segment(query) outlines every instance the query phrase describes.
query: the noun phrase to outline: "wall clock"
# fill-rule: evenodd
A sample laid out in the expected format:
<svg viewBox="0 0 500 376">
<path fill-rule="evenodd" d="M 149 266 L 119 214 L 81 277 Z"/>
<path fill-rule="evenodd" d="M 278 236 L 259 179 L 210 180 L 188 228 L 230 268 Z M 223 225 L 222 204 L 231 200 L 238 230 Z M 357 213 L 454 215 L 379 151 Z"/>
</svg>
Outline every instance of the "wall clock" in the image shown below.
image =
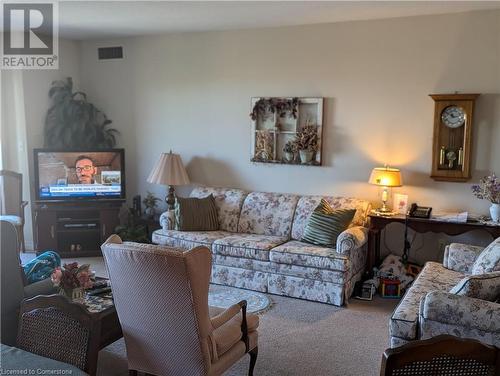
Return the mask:
<svg viewBox="0 0 500 376">
<path fill-rule="evenodd" d="M 432 170 L 431 176 L 434 180 L 441 181 L 447 181 L 464 182 L 471 178 L 470 162 L 471 156 L 471 144 L 473 120 L 473 113 L 475 101 L 480 94 L 431 94 L 435 102 L 433 145 Z"/>
</svg>

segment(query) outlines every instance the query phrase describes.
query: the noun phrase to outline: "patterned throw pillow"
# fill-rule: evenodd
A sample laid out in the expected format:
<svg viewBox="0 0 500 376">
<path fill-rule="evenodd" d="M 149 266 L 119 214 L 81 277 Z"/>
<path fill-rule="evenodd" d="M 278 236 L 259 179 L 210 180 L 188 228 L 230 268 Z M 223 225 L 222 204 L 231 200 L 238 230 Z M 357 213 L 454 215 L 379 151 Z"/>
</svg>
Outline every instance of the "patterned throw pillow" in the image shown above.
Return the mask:
<svg viewBox="0 0 500 376">
<path fill-rule="evenodd" d="M 175 221 L 176 219 L 175 229 L 179 231 L 214 231 L 219 229 L 219 225 L 216 205 L 214 196 L 211 194 L 204 198 L 183 198 L 177 197 L 175 207 Z"/>
<path fill-rule="evenodd" d="M 493 272 L 477 275 L 471 275 L 464 278 L 450 290 L 450 293 L 494 302 L 500 297 L 500 272 Z"/>
<path fill-rule="evenodd" d="M 301 241 L 318 245 L 330 247 L 335 247 L 337 239 L 340 233 L 347 229 L 357 211 L 354 209 L 333 209 L 326 200 L 322 199 L 319 205 L 318 205 L 310 216 L 306 225 Z"/>
<path fill-rule="evenodd" d="M 474 263 L 472 269 L 472 274 L 480 274 L 498 271 L 500 271 L 500 237 L 491 243 L 483 250 Z"/>
</svg>

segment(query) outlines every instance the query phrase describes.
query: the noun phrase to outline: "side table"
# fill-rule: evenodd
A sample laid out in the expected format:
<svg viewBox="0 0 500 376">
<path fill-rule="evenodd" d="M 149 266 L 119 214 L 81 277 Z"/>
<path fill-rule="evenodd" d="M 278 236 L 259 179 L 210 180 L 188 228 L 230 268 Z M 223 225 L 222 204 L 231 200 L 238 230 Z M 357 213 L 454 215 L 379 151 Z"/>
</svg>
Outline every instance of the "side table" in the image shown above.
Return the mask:
<svg viewBox="0 0 500 376">
<path fill-rule="evenodd" d="M 427 219 L 408 217 L 408 227 L 419 233 L 425 233 L 429 232 L 438 233 L 444 233 L 451 236 L 457 235 L 474 230 L 482 230 L 488 232 L 494 239 L 500 236 L 500 224 L 488 223 L 476 221 L 471 221 L 463 223 L 451 222 L 447 222 L 431 218 Z M 370 221 L 368 243 L 368 250 L 367 271 L 371 272 L 372 268 L 380 263 L 380 248 L 381 232 L 388 224 L 395 223 L 405 224 L 405 215 L 384 216 L 373 214 L 369 215 Z"/>
</svg>

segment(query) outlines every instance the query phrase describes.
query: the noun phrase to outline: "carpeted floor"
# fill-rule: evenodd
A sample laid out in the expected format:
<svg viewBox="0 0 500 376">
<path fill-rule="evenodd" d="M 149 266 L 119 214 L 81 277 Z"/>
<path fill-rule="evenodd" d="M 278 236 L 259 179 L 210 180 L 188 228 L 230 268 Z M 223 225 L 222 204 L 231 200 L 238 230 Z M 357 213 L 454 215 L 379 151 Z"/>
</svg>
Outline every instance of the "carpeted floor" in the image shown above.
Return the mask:
<svg viewBox="0 0 500 376">
<path fill-rule="evenodd" d="M 348 306 L 341 308 L 329 305 L 270 295 L 273 302 L 272 308 L 260 316 L 259 337 L 259 355 L 254 375 L 263 375 L 360 376 L 378 376 L 382 353 L 388 346 L 388 323 L 389 317 L 397 301 L 378 298 L 372 301 L 350 300 Z M 128 375 L 124 342 L 120 339 L 100 352 L 98 376 L 124 376 Z M 233 376 L 247 375 L 249 358 L 245 357 L 225 374 Z M 81 263 L 90 263 L 98 275 L 105 275 L 102 258 L 77 259 Z M 23 261 L 32 258 L 23 254 Z"/>
</svg>

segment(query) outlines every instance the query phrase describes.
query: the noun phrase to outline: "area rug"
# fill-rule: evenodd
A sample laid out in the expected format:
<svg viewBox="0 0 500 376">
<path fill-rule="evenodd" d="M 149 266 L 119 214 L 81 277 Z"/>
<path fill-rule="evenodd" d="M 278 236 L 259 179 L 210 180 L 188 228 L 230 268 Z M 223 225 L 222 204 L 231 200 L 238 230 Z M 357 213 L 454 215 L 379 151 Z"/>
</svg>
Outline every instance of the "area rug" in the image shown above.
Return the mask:
<svg viewBox="0 0 500 376">
<path fill-rule="evenodd" d="M 263 313 L 270 309 L 272 305 L 271 299 L 266 295 L 262 293 L 233 287 L 210 284 L 209 293 L 209 305 L 212 306 L 222 308 L 227 308 L 234 304 L 235 304 L 242 300 L 247 300 L 247 312 L 252 313 Z"/>
</svg>

